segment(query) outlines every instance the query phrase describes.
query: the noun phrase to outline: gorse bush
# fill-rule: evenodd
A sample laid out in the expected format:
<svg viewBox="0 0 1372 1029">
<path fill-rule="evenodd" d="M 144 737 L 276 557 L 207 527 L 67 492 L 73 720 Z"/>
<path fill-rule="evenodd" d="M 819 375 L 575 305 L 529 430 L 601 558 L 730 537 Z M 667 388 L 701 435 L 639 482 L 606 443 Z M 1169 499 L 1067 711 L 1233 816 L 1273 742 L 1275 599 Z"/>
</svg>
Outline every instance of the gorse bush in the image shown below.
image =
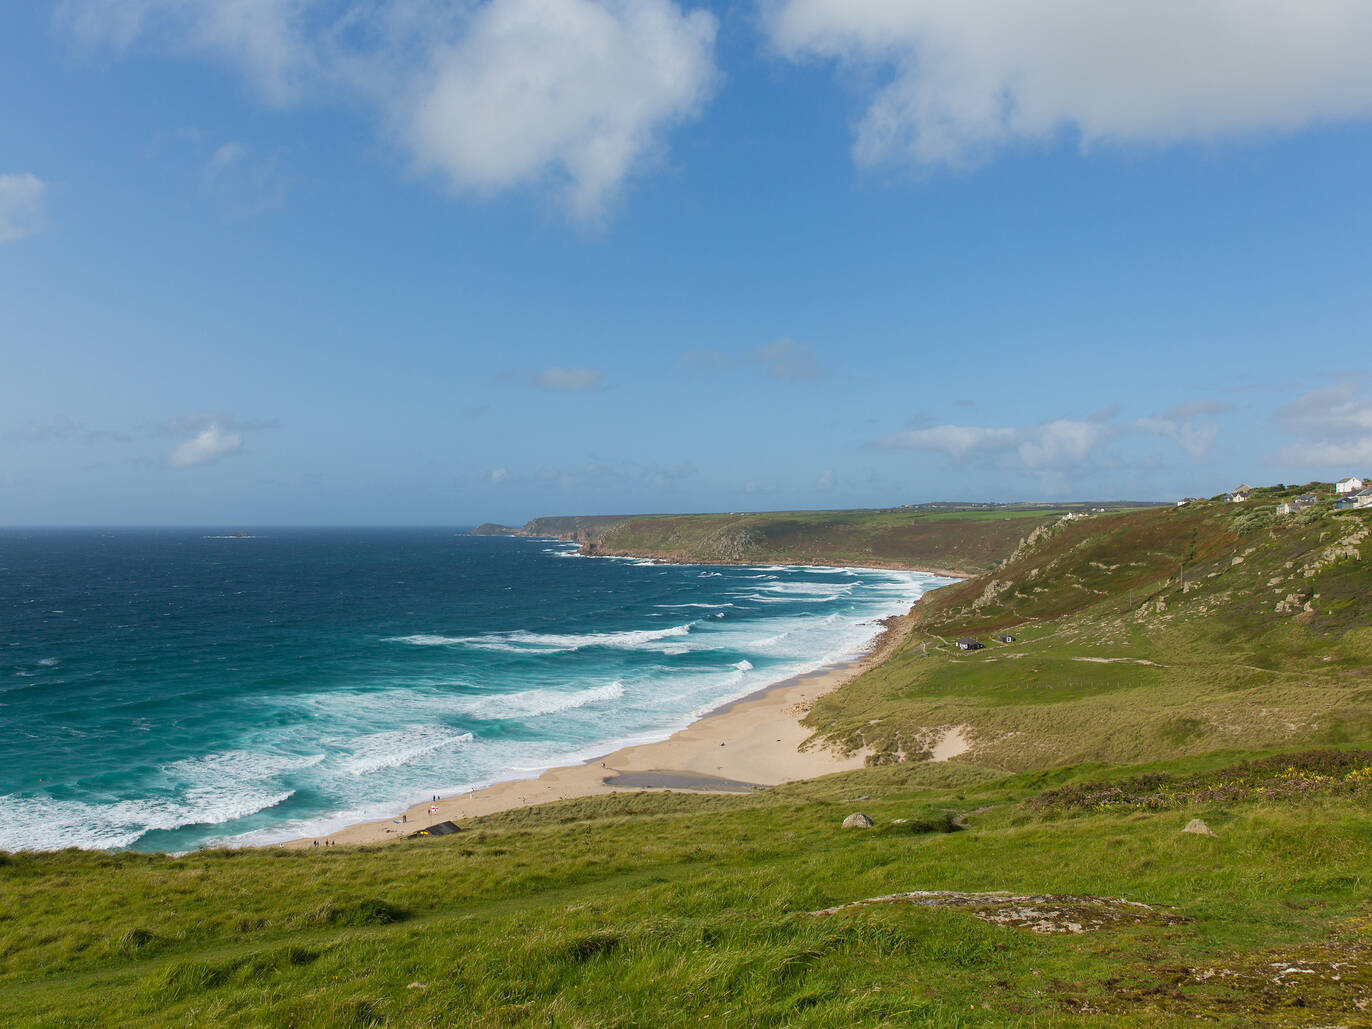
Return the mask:
<svg viewBox="0 0 1372 1029">
<path fill-rule="evenodd" d="M 1324 749 L 1240 763 L 1181 779 L 1162 772 L 1136 776 L 1117 782 L 1090 782 L 1063 787 L 1045 792 L 1025 803 L 1035 810 L 1128 808 L 1150 810 L 1257 799 L 1272 800 L 1294 800 L 1333 794 L 1372 794 L 1372 750 L 1340 750 Z"/>
</svg>

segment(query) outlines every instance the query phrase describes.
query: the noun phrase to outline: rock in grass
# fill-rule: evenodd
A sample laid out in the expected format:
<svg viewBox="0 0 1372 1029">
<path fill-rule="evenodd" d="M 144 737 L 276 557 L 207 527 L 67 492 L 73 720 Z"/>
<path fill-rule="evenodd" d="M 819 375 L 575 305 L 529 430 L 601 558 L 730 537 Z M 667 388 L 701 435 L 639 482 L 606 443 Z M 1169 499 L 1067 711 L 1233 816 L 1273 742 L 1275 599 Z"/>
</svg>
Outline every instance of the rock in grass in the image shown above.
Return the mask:
<svg viewBox="0 0 1372 1029">
<path fill-rule="evenodd" d="M 865 813 L 857 812 L 848 816 L 842 823 L 842 828 L 872 828 L 874 823 Z"/>
<path fill-rule="evenodd" d="M 1210 827 L 1199 818 L 1194 818 L 1183 828 L 1182 832 L 1214 837 L 1216 834 Z"/>
</svg>

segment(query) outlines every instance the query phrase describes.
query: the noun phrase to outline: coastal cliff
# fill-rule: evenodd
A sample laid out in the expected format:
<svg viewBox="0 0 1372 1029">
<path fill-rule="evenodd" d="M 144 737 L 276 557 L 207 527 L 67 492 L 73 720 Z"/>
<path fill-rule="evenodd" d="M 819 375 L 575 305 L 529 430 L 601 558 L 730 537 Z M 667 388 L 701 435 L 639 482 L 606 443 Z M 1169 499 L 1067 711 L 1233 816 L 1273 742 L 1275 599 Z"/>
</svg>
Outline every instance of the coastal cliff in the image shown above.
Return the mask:
<svg viewBox="0 0 1372 1029">
<path fill-rule="evenodd" d="M 804 564 L 899 568 L 963 577 L 989 570 L 1007 558 L 1027 535 L 1087 505 L 930 505 L 923 507 L 872 510 L 628 516 L 566 516 L 537 518 L 504 534 L 558 539 L 579 544 L 587 556 L 637 557 L 677 563 L 742 564 Z"/>
</svg>

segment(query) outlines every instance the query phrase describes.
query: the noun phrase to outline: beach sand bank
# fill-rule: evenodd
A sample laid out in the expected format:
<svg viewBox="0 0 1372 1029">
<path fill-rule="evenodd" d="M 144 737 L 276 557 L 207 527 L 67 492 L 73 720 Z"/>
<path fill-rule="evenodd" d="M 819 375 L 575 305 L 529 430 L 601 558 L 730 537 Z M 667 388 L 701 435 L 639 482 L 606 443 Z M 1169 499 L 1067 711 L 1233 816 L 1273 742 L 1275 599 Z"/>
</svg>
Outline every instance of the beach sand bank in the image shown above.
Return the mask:
<svg viewBox="0 0 1372 1029">
<path fill-rule="evenodd" d="M 417 804 L 389 819 L 360 823 L 330 834 L 327 838 L 340 845 L 374 844 L 399 839 L 442 821 L 464 822 L 491 813 L 563 799 L 646 789 L 709 792 L 739 792 L 864 767 L 865 753 L 843 755 L 817 745 L 801 749 L 812 733 L 799 723 L 816 699 L 839 688 L 887 658 L 910 631 L 914 615 L 908 614 L 885 619 L 885 629 L 862 659 L 777 683 L 716 709 L 662 741 L 625 747 L 584 763 L 550 769 L 536 778 L 505 782 L 457 796 Z M 278 845 L 290 848 L 312 847 L 314 837 Z"/>
</svg>

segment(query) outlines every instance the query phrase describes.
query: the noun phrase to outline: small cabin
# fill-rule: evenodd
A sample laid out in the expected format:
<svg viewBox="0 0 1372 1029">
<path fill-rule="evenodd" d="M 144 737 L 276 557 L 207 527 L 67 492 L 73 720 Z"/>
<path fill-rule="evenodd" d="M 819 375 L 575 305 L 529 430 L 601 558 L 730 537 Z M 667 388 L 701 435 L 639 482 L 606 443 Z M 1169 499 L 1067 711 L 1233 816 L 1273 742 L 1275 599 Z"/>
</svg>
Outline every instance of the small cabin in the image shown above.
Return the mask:
<svg viewBox="0 0 1372 1029">
<path fill-rule="evenodd" d="M 1353 494 L 1365 488 L 1369 484 L 1363 479 L 1356 476 L 1349 476 L 1338 481 L 1335 485 L 1336 494 Z"/>
<path fill-rule="evenodd" d="M 1009 633 L 1001 633 L 997 638 L 1002 644 L 1010 644 L 1016 642 L 1016 637 Z"/>
<path fill-rule="evenodd" d="M 970 651 L 983 649 L 984 645 L 974 639 L 968 638 L 961 638 L 956 643 L 957 649 L 964 651 Z"/>
<path fill-rule="evenodd" d="M 1289 515 L 1316 506 L 1319 498 L 1313 494 L 1304 494 L 1280 505 L 1277 510 L 1279 515 Z"/>
</svg>

